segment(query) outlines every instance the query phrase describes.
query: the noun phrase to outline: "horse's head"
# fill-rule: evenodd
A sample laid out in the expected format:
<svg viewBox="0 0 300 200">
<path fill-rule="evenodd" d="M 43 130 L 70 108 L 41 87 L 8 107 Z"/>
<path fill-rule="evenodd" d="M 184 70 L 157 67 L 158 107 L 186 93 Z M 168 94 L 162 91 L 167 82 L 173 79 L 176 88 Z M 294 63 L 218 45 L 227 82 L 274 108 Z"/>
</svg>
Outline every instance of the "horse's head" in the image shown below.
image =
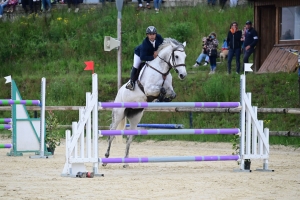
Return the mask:
<svg viewBox="0 0 300 200">
<path fill-rule="evenodd" d="M 169 68 L 173 68 L 178 74 L 178 76 L 182 81 L 187 75 L 185 60 L 186 56 L 184 49 L 186 45 L 185 41 L 183 44 L 174 39 L 170 38 L 165 38 L 163 44 L 159 47 L 158 51 L 159 51 L 158 55 L 160 59 L 167 63 Z"/>
</svg>

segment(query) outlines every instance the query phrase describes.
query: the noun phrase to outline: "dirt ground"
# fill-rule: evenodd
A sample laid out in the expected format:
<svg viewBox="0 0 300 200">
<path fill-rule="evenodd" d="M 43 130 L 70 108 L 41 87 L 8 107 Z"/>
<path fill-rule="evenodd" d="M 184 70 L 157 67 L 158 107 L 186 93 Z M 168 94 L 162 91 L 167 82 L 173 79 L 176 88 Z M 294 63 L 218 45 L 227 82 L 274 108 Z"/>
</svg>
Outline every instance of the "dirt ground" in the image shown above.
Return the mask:
<svg viewBox="0 0 300 200">
<path fill-rule="evenodd" d="M 21 157 L 11 157 L 5 156 L 9 149 L 0 149 L 0 156 L 2 161 L 0 165 L 0 199 L 99 199 L 125 200 L 132 199 L 228 199 L 256 199 L 282 199 L 295 200 L 300 198 L 300 170 L 297 166 L 300 162 L 300 149 L 281 146 L 270 146 L 270 153 L 269 168 L 276 172 L 262 172 L 254 171 L 250 173 L 234 172 L 238 167 L 235 161 L 196 162 L 176 163 L 149 163 L 131 164 L 128 168 L 124 169 L 121 164 L 111 164 L 105 167 L 99 167 L 99 172 L 104 174 L 104 177 L 86 178 L 69 178 L 60 176 L 65 162 L 65 147 L 64 142 L 61 146 L 57 147 L 54 158 L 44 159 L 30 159 L 28 153 Z M 164 142 L 147 141 L 140 143 L 132 143 L 130 156 L 184 156 L 207 155 L 228 155 L 232 154 L 231 144 L 227 143 Z M 111 157 L 123 157 L 125 145 L 121 143 L 116 143 L 112 145 Z M 251 164 L 251 170 L 262 167 L 262 160 L 253 160 Z M 99 153 L 102 158 L 106 148 L 106 141 L 101 141 L 99 145 Z M 10 140 L 0 139 L 0 143 L 10 143 Z M 92 169 L 88 165 L 88 170 Z"/>
</svg>

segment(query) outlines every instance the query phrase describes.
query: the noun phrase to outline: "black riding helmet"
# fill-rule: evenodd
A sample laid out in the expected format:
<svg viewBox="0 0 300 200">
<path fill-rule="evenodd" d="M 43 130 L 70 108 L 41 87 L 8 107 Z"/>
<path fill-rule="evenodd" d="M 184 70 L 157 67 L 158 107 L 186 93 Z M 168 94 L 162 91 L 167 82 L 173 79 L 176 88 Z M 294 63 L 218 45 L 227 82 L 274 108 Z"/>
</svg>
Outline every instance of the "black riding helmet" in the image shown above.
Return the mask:
<svg viewBox="0 0 300 200">
<path fill-rule="evenodd" d="M 157 34 L 157 31 L 155 27 L 153 26 L 149 26 L 148 28 L 147 26 L 146 33 L 147 34 Z"/>
</svg>

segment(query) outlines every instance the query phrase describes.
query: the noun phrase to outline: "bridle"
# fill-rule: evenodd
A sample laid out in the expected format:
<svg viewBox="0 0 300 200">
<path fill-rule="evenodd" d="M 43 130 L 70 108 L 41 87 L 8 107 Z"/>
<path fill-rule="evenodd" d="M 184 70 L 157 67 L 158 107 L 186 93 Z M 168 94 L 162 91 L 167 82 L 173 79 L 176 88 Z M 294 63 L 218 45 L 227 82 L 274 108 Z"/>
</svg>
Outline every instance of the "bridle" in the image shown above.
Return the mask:
<svg viewBox="0 0 300 200">
<path fill-rule="evenodd" d="M 164 59 L 158 55 L 159 58 L 166 63 L 169 67 L 168 71 L 164 73 L 158 70 L 152 66 L 148 63 L 146 63 L 146 67 L 147 66 L 156 71 L 160 74 L 162 75 L 163 81 L 162 85 L 163 87 L 166 78 L 172 68 L 174 69 L 177 74 L 178 72 L 179 71 L 175 68 L 183 66 L 186 67 L 186 64 L 176 64 L 175 59 L 175 57 L 174 52 L 177 51 L 184 52 L 184 50 L 180 50 L 177 48 L 173 50 L 171 55 L 168 61 Z M 172 60 L 172 61 L 174 65 L 171 64 L 171 58 Z"/>
<path fill-rule="evenodd" d="M 181 50 L 177 48 L 173 50 L 171 55 L 168 61 L 164 59 L 158 55 L 159 58 L 166 63 L 169 67 L 168 71 L 164 73 L 158 70 L 152 66 L 147 62 L 145 65 L 147 67 L 149 67 L 157 72 L 162 75 L 163 81 L 162 86 L 161 86 L 162 88 L 165 82 L 166 78 L 170 72 L 170 70 L 173 68 L 177 74 L 178 72 L 179 71 L 175 68 L 183 66 L 186 67 L 186 64 L 176 64 L 175 59 L 174 51 L 179 51 L 184 52 L 184 50 Z M 140 81 L 138 80 L 137 79 L 137 83 L 142 92 L 145 94 L 144 87 Z M 152 102 L 153 100 L 157 98 L 158 97 L 151 96 L 147 96 L 147 102 Z M 140 78 L 141 79 L 143 74 L 145 70 L 144 69 L 141 75 Z M 172 60 L 172 61 L 174 65 L 171 64 L 171 58 Z"/>
</svg>

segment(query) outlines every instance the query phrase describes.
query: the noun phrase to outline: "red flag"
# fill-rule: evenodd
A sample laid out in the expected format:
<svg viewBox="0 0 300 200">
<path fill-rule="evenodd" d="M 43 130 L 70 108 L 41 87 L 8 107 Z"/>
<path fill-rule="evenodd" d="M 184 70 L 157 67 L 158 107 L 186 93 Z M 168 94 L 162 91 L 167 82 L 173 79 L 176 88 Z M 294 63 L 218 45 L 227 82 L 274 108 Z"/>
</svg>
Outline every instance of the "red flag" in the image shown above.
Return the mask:
<svg viewBox="0 0 300 200">
<path fill-rule="evenodd" d="M 86 66 L 84 70 L 92 70 L 92 73 L 94 73 L 94 62 L 92 61 L 87 61 L 85 62 Z"/>
</svg>

